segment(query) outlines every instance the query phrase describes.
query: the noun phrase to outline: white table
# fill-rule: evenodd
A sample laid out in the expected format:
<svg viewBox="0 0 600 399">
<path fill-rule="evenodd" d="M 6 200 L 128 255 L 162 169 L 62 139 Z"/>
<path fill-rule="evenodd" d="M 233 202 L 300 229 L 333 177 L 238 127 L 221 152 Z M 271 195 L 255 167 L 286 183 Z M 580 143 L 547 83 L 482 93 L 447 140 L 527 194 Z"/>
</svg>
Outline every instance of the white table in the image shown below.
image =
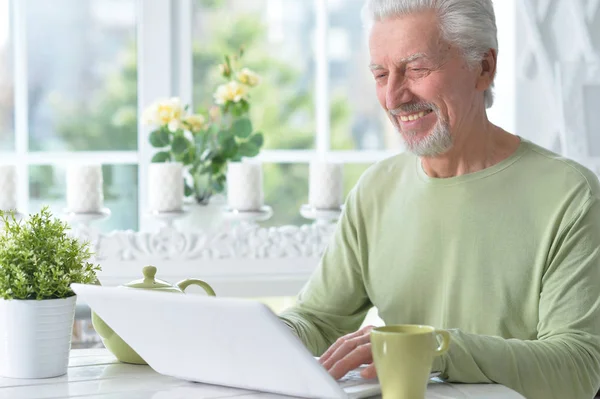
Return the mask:
<svg viewBox="0 0 600 399">
<path fill-rule="evenodd" d="M 226 398 L 239 397 L 243 399 L 264 398 L 289 398 L 283 396 L 188 382 L 160 375 L 147 366 L 128 365 L 120 363 L 105 349 L 72 350 L 68 374 L 61 377 L 50 379 L 23 380 L 0 378 L 0 399 L 53 399 L 57 398 L 138 399 Z M 427 399 L 473 398 L 482 399 L 522 399 L 524 398 L 508 388 L 498 385 L 464 385 L 440 383 L 431 383 L 428 388 Z"/>
</svg>

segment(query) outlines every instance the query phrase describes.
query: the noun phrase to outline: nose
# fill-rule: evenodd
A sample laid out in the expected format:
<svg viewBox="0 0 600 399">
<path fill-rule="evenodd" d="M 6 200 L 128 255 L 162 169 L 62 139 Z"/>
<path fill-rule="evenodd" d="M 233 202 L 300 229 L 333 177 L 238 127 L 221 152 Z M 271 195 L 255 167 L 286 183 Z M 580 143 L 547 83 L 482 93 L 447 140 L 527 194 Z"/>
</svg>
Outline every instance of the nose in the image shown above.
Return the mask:
<svg viewBox="0 0 600 399">
<path fill-rule="evenodd" d="M 397 108 L 402 105 L 411 102 L 413 99 L 413 95 L 408 86 L 408 83 L 402 74 L 399 73 L 395 74 L 390 74 L 386 90 L 386 106 L 388 110 L 392 110 Z"/>
</svg>

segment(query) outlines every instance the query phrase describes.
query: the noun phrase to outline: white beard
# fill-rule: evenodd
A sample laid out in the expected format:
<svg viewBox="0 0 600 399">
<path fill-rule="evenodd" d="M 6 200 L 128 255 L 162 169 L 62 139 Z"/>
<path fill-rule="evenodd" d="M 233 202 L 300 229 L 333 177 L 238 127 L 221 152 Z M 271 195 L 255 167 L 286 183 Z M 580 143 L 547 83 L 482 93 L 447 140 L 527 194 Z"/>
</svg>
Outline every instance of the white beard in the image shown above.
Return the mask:
<svg viewBox="0 0 600 399">
<path fill-rule="evenodd" d="M 419 132 L 413 131 L 403 131 L 401 128 L 399 123 L 392 112 L 391 119 L 396 129 L 401 136 L 406 146 L 407 150 L 420 157 L 434 157 L 442 154 L 448 151 L 453 146 L 453 141 L 448 124 L 441 119 L 439 113 L 434 111 L 438 115 L 438 120 L 431 133 L 419 140 L 411 140 L 410 137 L 416 137 Z"/>
</svg>

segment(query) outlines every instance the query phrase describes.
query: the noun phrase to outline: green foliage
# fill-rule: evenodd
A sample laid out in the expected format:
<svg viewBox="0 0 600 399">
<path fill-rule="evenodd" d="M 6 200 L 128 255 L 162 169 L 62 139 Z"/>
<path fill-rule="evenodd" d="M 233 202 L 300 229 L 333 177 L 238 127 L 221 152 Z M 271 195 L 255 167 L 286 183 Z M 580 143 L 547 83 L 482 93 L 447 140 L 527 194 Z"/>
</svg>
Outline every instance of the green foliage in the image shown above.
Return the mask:
<svg viewBox="0 0 600 399">
<path fill-rule="evenodd" d="M 0 233 L 0 298 L 6 299 L 37 300 L 66 298 L 75 295 L 70 288 L 71 283 L 91 284 L 97 281 L 96 272 L 100 270 L 100 266 L 87 262 L 91 255 L 89 243 L 80 241 L 68 234 L 69 226 L 64 222 L 54 217 L 45 206 L 39 213 L 31 215 L 26 221 L 17 221 L 12 213 L 0 211 L 0 217 L 4 231 Z"/>
</svg>

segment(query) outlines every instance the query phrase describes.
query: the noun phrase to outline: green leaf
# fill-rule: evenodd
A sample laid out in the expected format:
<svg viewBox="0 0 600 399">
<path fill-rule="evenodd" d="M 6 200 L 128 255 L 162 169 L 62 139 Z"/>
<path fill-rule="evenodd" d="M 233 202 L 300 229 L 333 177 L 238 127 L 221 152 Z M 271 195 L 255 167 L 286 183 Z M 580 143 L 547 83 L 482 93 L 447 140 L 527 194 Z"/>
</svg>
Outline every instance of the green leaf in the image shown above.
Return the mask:
<svg viewBox="0 0 600 399">
<path fill-rule="evenodd" d="M 240 109 L 242 113 L 248 113 L 248 112 L 250 109 L 250 105 L 248 101 L 244 100 L 243 99 L 240 103 Z"/>
<path fill-rule="evenodd" d="M 225 158 L 220 155 L 213 158 L 213 159 L 211 163 L 211 171 L 212 175 L 221 173 L 222 169 L 224 169 L 225 166 L 227 162 Z"/>
<path fill-rule="evenodd" d="M 234 137 L 230 137 L 229 139 L 222 144 L 222 153 L 225 158 L 230 158 L 235 155 L 238 149 L 238 145 Z"/>
<path fill-rule="evenodd" d="M 219 133 L 220 130 L 220 127 L 216 124 L 211 124 L 208 129 L 207 132 L 208 137 L 215 136 Z"/>
<path fill-rule="evenodd" d="M 216 152 L 210 149 L 207 149 L 201 154 L 200 159 L 201 162 L 205 162 L 212 159 L 216 154 Z"/>
<path fill-rule="evenodd" d="M 252 132 L 253 128 L 250 119 L 246 118 L 242 118 L 237 120 L 233 123 L 232 130 L 235 136 L 241 138 L 246 138 L 250 136 Z"/>
<path fill-rule="evenodd" d="M 244 113 L 244 109 L 242 103 L 236 103 L 232 105 L 231 110 L 231 114 L 235 117 L 241 117 Z"/>
<path fill-rule="evenodd" d="M 190 149 L 186 155 L 186 158 L 184 158 L 184 165 L 192 165 L 196 163 L 196 154 L 193 149 Z"/>
<path fill-rule="evenodd" d="M 220 145 L 224 145 L 227 141 L 234 137 L 233 133 L 232 131 L 228 129 L 223 129 L 225 130 L 220 130 L 217 137 Z"/>
<path fill-rule="evenodd" d="M 195 136 L 194 135 L 194 140 L 196 147 L 196 151 L 203 151 L 207 140 L 207 135 L 202 133 Z"/>
<path fill-rule="evenodd" d="M 169 145 L 169 132 L 164 129 L 159 129 L 161 130 L 156 130 L 152 132 L 149 136 L 149 141 L 152 146 L 156 148 L 160 148 L 165 147 Z"/>
<path fill-rule="evenodd" d="M 225 180 L 220 178 L 219 178 L 211 180 L 211 184 L 212 188 L 215 193 L 222 193 L 225 187 Z"/>
<path fill-rule="evenodd" d="M 250 137 L 249 142 L 253 143 L 256 146 L 260 148 L 264 143 L 264 137 L 262 133 L 259 132 L 254 134 Z"/>
<path fill-rule="evenodd" d="M 244 157 L 253 157 L 259 154 L 260 148 L 253 143 L 251 142 L 244 142 L 239 145 L 238 151 L 239 155 L 243 156 Z"/>
<path fill-rule="evenodd" d="M 162 151 L 157 153 L 152 157 L 151 162 L 154 163 L 167 162 L 171 160 L 171 156 L 169 152 L 165 151 Z"/>
<path fill-rule="evenodd" d="M 188 197 L 194 194 L 194 190 L 184 179 L 184 196 Z"/>
<path fill-rule="evenodd" d="M 187 139 L 182 135 L 179 135 L 175 136 L 171 145 L 171 148 L 174 154 L 181 154 L 183 153 L 191 147 L 191 144 L 188 139 Z"/>
<path fill-rule="evenodd" d="M 183 153 L 176 156 L 176 160 L 186 166 L 191 164 L 194 162 L 195 158 L 195 152 L 193 152 L 193 149 L 189 149 L 189 150 Z"/>
<path fill-rule="evenodd" d="M 211 165 L 210 174 L 215 175 L 219 173 L 220 173 L 222 165 L 218 163 L 212 163 Z"/>
</svg>

